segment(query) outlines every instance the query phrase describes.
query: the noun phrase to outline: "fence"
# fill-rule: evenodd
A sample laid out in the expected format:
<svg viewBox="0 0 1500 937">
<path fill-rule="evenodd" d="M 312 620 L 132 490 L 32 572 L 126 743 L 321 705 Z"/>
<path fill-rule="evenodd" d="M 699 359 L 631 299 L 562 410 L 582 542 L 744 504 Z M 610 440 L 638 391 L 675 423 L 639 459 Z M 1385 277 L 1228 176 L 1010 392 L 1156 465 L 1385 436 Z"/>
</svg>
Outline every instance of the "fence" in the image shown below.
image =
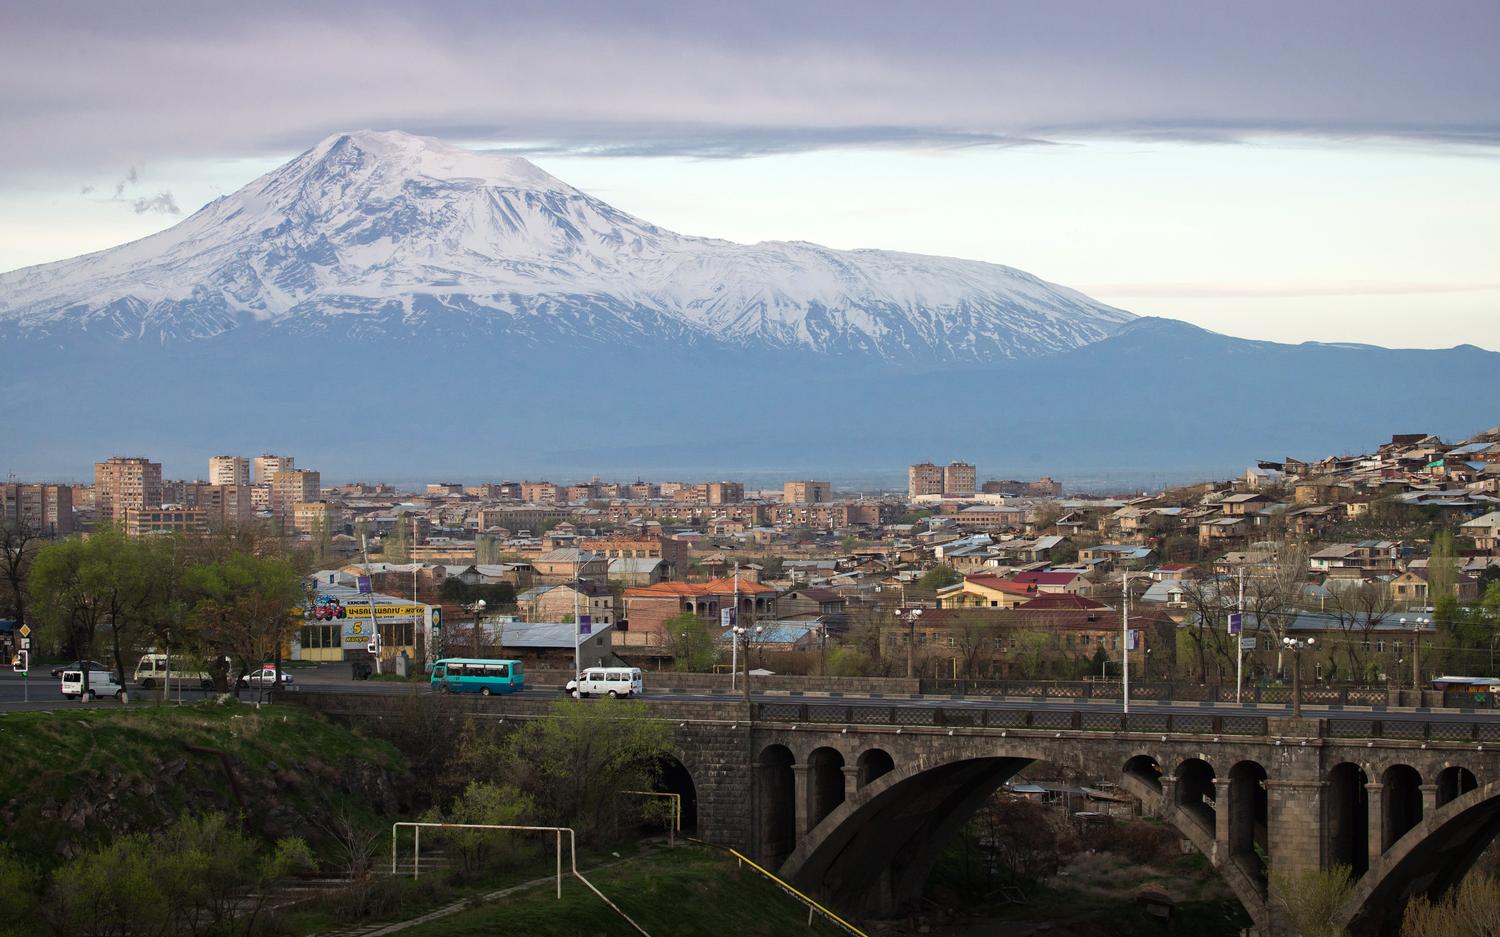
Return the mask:
<svg viewBox="0 0 1500 937">
<path fill-rule="evenodd" d="M 925 678 L 919 682 L 922 695 L 977 696 L 1072 700 L 1120 700 L 1121 684 L 1117 681 L 1081 681 L 1005 680 Z M 1174 682 L 1133 682 L 1130 696 L 1133 700 L 1236 703 L 1235 686 Z M 1302 696 L 1304 705 L 1364 705 L 1381 706 L 1390 704 L 1391 692 L 1383 687 L 1313 685 L 1303 685 Z M 1291 686 L 1272 686 L 1244 686 L 1240 700 L 1246 703 L 1291 703 Z"/>
</svg>

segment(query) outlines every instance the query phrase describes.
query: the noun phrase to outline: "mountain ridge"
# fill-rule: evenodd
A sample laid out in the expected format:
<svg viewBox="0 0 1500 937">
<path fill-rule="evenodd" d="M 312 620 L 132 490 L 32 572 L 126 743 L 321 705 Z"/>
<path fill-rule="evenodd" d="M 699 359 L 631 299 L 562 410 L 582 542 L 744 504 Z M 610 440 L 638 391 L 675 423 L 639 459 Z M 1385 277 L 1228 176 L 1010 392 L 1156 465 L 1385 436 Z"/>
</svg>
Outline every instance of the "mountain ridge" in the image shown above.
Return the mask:
<svg viewBox="0 0 1500 937">
<path fill-rule="evenodd" d="M 198 340 L 256 321 L 321 332 L 315 317 L 344 316 L 420 331 L 441 315 L 493 335 L 588 337 L 628 345 L 652 341 L 655 333 L 691 333 L 701 340 L 745 347 L 792 348 L 910 362 L 1005 360 L 1056 351 L 1097 341 L 1134 316 L 1005 265 L 871 249 L 840 251 L 801 241 L 768 241 L 750 245 L 678 234 L 617 210 L 517 157 L 486 155 L 397 132 L 364 132 L 332 135 L 294 159 L 160 233 L 101 252 L 0 275 L 0 318 L 23 332 L 66 332 L 93 326 L 122 339 Z"/>
</svg>

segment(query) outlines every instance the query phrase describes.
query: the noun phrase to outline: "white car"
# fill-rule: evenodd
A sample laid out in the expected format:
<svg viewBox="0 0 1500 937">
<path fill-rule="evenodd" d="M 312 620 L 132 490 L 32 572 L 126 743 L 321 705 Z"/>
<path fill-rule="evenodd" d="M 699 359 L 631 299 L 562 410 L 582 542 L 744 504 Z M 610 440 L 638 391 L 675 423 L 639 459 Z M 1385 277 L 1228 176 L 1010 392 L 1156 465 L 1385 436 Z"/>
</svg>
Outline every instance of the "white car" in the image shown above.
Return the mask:
<svg viewBox="0 0 1500 937">
<path fill-rule="evenodd" d="M 266 667 L 242 676 L 240 680 L 241 685 L 250 686 L 269 686 L 276 683 L 276 670 L 272 667 Z M 282 670 L 280 674 L 280 681 L 282 685 L 293 683 L 292 675 Z"/>
<path fill-rule="evenodd" d="M 636 668 L 591 668 L 584 671 L 577 680 L 569 680 L 563 690 L 576 698 L 595 696 L 607 696 L 613 698 L 628 696 L 640 696 L 643 692 L 643 683 L 642 672 Z"/>
</svg>

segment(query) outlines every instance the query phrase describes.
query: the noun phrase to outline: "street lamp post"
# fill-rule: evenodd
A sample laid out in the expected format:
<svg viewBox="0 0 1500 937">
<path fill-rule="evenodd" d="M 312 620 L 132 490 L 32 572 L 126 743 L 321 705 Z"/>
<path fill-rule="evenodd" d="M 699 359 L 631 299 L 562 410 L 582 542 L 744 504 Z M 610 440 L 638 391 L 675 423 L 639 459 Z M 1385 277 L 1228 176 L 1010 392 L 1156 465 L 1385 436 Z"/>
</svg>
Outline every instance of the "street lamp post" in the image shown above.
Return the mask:
<svg viewBox="0 0 1500 937">
<path fill-rule="evenodd" d="M 487 602 L 483 599 L 479 599 L 465 608 L 473 614 L 473 620 L 471 640 L 473 657 L 478 658 L 480 654 L 480 636 L 482 624 L 482 614 Z"/>
<path fill-rule="evenodd" d="M 1300 718 L 1302 713 L 1301 707 L 1302 699 L 1300 671 L 1300 656 L 1302 651 L 1315 645 L 1315 639 L 1310 637 L 1301 639 L 1288 636 L 1283 638 L 1283 643 L 1285 647 L 1292 651 L 1294 659 L 1293 670 L 1293 696 L 1292 701 L 1294 718 Z"/>
<path fill-rule="evenodd" d="M 922 613 L 922 609 L 917 608 L 913 609 L 904 609 L 899 614 L 906 622 L 908 626 L 908 639 L 906 677 L 910 680 L 914 675 L 915 624 Z"/>
</svg>

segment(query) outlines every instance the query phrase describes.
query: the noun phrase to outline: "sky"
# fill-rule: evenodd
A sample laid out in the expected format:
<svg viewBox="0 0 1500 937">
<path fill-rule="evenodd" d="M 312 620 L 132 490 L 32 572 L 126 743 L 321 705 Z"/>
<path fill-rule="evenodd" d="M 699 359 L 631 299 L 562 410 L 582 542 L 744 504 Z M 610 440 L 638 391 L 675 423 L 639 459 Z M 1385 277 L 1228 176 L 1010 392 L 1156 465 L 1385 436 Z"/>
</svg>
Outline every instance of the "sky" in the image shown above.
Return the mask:
<svg viewBox="0 0 1500 937">
<path fill-rule="evenodd" d="M 8 3 L 0 42 L 0 271 L 65 258 L 159 231 L 340 129 L 400 129 L 527 156 L 555 175 L 649 221 L 686 233 L 748 242 L 796 238 L 841 248 L 878 247 L 993 261 L 1018 267 L 1141 314 L 1166 315 L 1239 336 L 1286 341 L 1349 341 L 1413 347 L 1500 346 L 1500 5 L 1490 1 L 1405 3 L 1380 0 L 1119 2 L 615 2 L 241 3 L 194 2 L 25 4 Z"/>
</svg>

